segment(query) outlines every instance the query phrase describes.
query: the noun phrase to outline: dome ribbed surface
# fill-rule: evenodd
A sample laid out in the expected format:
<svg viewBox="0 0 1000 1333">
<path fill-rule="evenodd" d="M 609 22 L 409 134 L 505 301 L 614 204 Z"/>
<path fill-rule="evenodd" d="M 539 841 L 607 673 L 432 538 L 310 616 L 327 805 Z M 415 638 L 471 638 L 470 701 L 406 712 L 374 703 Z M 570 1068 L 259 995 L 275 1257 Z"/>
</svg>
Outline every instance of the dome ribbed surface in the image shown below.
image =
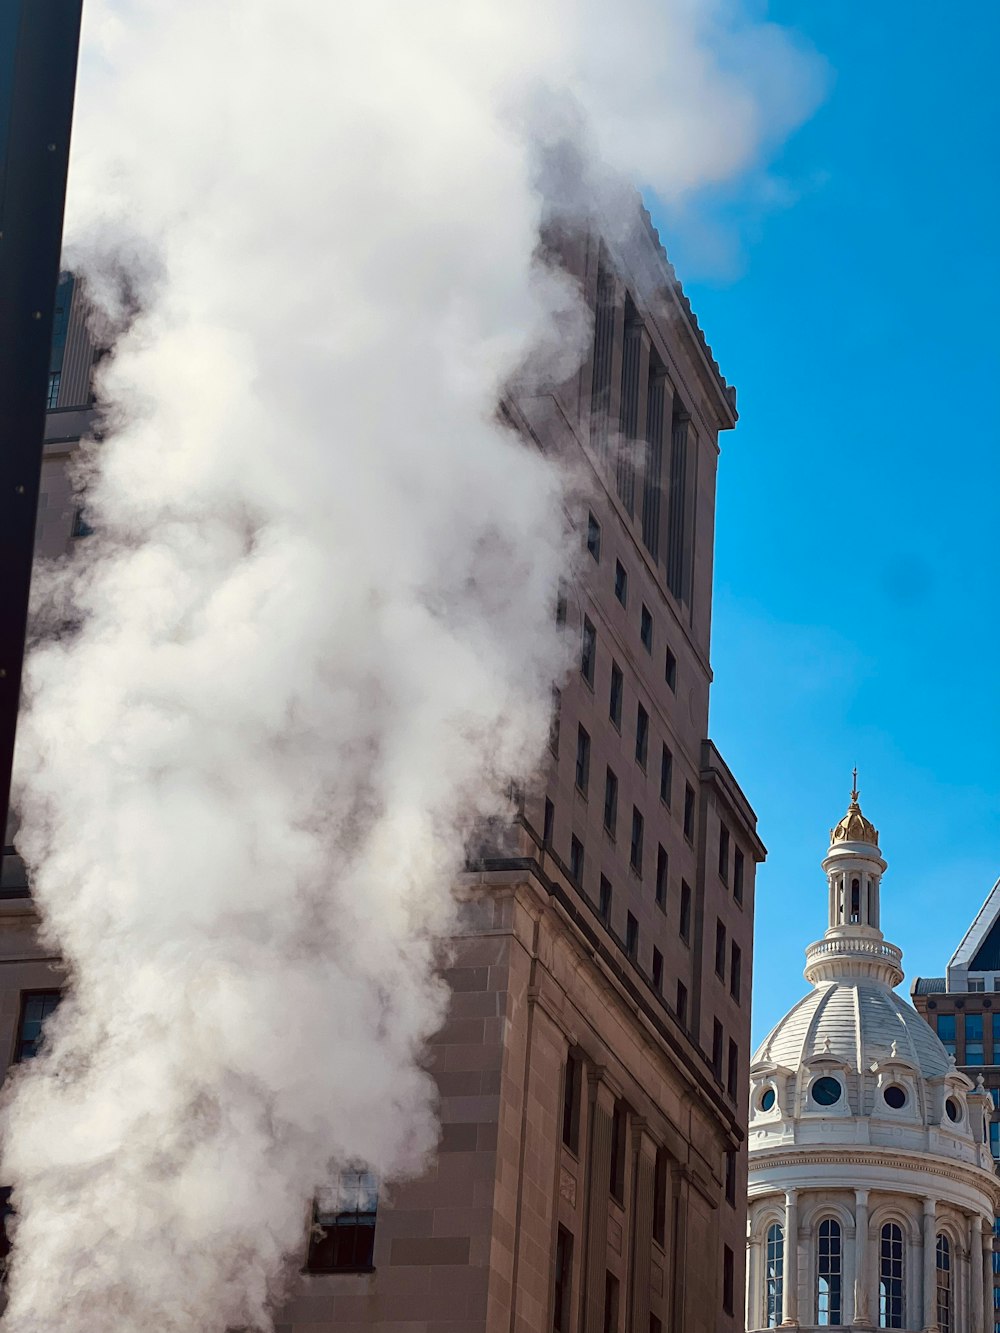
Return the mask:
<svg viewBox="0 0 1000 1333">
<path fill-rule="evenodd" d="M 897 1055 L 914 1063 L 925 1078 L 940 1077 L 952 1068 L 950 1056 L 937 1036 L 922 1017 L 885 985 L 860 978 L 822 983 L 800 1000 L 767 1036 L 754 1057 L 754 1062 L 769 1061 L 795 1070 L 815 1056 L 829 1052 L 854 1071 L 869 1068 L 872 1064 L 889 1058 L 895 1040 Z"/>
</svg>

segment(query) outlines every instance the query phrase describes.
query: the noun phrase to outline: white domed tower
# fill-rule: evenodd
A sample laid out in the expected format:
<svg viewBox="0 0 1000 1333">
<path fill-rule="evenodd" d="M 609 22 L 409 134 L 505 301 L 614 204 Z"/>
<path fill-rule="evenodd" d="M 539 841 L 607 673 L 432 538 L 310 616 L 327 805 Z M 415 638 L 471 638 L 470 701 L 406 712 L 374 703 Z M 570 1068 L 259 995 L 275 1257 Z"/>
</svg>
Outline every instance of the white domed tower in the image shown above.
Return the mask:
<svg viewBox="0 0 1000 1333">
<path fill-rule="evenodd" d="M 878 832 L 859 808 L 856 777 L 847 814 L 833 830 L 824 863 L 828 884 L 828 927 L 822 939 L 807 948 L 805 976 L 813 987 L 774 1028 L 754 1057 L 750 1075 L 747 1328 L 888 1328 L 923 1333 L 994 1333 L 992 1237 L 1000 1190 L 986 1138 L 990 1098 L 959 1071 L 931 1027 L 892 989 L 902 981 L 901 951 L 881 934 L 880 887 L 886 864 L 878 846 Z"/>
</svg>

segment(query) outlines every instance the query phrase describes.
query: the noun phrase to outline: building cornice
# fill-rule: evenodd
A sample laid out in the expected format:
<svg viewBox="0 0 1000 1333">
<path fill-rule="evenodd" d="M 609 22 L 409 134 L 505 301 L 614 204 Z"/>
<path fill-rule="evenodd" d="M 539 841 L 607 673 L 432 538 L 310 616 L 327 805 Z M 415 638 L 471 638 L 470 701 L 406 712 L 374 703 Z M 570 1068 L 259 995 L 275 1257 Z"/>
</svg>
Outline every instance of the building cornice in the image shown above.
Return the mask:
<svg viewBox="0 0 1000 1333">
<path fill-rule="evenodd" d="M 971 1163 L 952 1162 L 905 1150 L 887 1151 L 883 1148 L 867 1152 L 862 1149 L 831 1148 L 806 1151 L 797 1150 L 750 1152 L 748 1166 L 750 1178 L 760 1171 L 805 1166 L 872 1167 L 888 1172 L 920 1172 L 968 1186 L 972 1185 L 1000 1206 L 1000 1178 Z M 850 1187 L 850 1182 L 845 1180 L 845 1188 Z"/>
</svg>

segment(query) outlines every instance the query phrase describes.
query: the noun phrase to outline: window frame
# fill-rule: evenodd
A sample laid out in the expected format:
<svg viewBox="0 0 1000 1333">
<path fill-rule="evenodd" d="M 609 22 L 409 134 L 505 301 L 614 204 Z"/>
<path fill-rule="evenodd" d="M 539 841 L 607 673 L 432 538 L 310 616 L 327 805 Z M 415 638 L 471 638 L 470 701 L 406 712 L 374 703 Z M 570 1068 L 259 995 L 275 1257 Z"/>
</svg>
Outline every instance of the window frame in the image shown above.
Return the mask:
<svg viewBox="0 0 1000 1333">
<path fill-rule="evenodd" d="M 816 1232 L 816 1282 L 815 1293 L 817 1324 L 822 1327 L 836 1327 L 842 1325 L 843 1305 L 843 1235 L 841 1225 L 836 1218 L 828 1217 L 821 1220 Z M 827 1290 L 822 1289 L 825 1281 Z"/>
<path fill-rule="evenodd" d="M 878 1268 L 878 1328 L 883 1329 L 904 1329 L 906 1325 L 905 1294 L 905 1238 L 902 1229 L 898 1223 L 890 1221 L 883 1224 L 879 1233 Z"/>
<path fill-rule="evenodd" d="M 314 1200 L 305 1269 L 308 1273 L 320 1275 L 343 1273 L 367 1273 L 375 1271 L 374 1254 L 379 1195 L 378 1181 L 374 1173 L 362 1168 L 348 1168 L 341 1172 L 341 1188 L 347 1176 L 358 1176 L 354 1208 L 340 1207 L 325 1213 L 320 1210 L 318 1202 Z M 339 1228 L 352 1231 L 350 1262 L 321 1263 L 316 1253 L 325 1241 L 334 1239 L 332 1234 Z M 367 1202 L 374 1201 L 374 1207 L 361 1209 L 362 1198 Z M 362 1194 L 367 1182 L 369 1187 L 367 1197 Z M 333 1254 L 337 1254 L 337 1246 L 330 1246 Z M 354 1224 L 343 1219 L 354 1218 Z M 322 1221 L 324 1217 L 332 1218 L 329 1222 Z M 359 1241 L 365 1244 L 359 1251 Z"/>
<path fill-rule="evenodd" d="M 46 988 L 32 988 L 21 991 L 17 1026 L 14 1035 L 14 1051 L 11 1063 L 16 1064 L 36 1057 L 42 1045 L 45 1023 L 60 1005 L 63 993 L 61 988 L 50 987 Z M 54 1001 L 39 1018 L 29 1020 L 39 1024 L 39 1030 L 36 1036 L 29 1040 L 25 1035 L 25 1024 L 29 1021 L 27 1012 L 28 1005 L 34 1000 L 46 1001 L 50 999 Z M 31 1049 L 26 1049 L 30 1043 Z"/>
</svg>

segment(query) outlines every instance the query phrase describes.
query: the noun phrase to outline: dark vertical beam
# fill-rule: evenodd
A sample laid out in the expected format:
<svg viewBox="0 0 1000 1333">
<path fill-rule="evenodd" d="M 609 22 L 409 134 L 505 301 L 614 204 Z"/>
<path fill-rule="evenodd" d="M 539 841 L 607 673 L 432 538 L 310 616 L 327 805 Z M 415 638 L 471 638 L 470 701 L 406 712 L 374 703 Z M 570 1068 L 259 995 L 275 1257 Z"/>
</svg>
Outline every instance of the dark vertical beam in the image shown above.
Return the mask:
<svg viewBox="0 0 1000 1333">
<path fill-rule="evenodd" d="M 82 0 L 0 0 L 0 822 L 6 823 L 24 647 L 41 464 L 54 301 L 59 265 Z"/>
</svg>

